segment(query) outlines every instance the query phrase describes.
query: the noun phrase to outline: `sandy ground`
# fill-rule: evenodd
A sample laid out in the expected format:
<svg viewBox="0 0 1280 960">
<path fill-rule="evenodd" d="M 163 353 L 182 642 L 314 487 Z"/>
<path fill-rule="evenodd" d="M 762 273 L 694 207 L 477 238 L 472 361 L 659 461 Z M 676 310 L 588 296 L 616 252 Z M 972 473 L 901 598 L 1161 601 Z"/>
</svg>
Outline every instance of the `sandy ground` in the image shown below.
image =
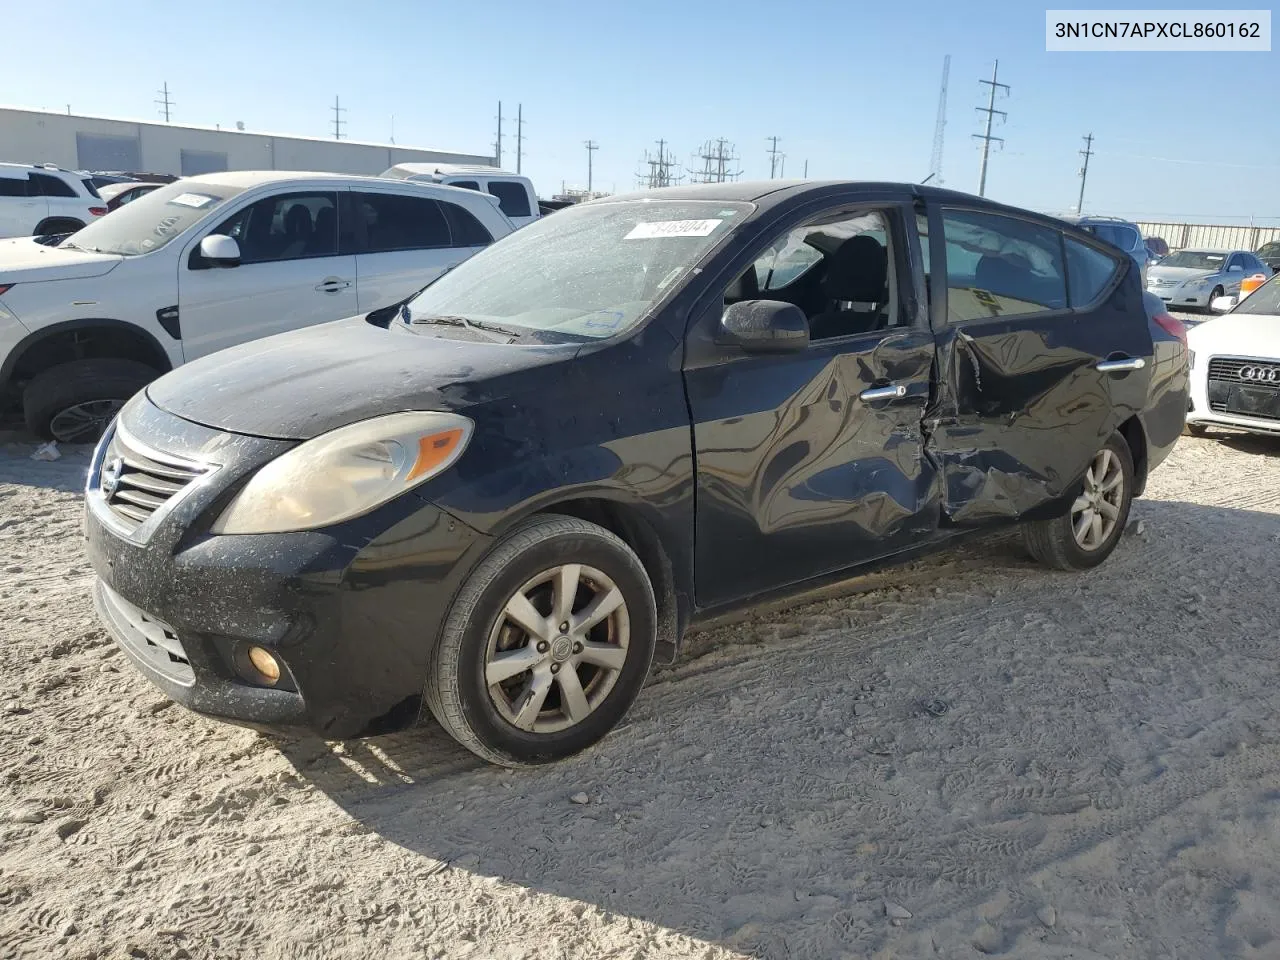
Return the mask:
<svg viewBox="0 0 1280 960">
<path fill-rule="evenodd" d="M 1280 687 L 1278 683 L 1280 440 L 1184 438 L 1133 511 L 1144 531 L 1131 530 L 1107 565 L 1084 576 L 1042 571 L 1006 535 L 863 580 L 854 594 L 768 613 L 694 637 L 681 664 L 657 673 L 624 726 L 586 756 L 518 774 L 482 765 L 433 728 L 362 743 L 275 742 L 174 707 L 128 667 L 94 621 L 79 540 L 82 449 L 53 464 L 29 461 L 30 444 L 0 448 L 0 957 L 693 958 L 876 957 L 1187 958 L 1280 956 Z"/>
</svg>

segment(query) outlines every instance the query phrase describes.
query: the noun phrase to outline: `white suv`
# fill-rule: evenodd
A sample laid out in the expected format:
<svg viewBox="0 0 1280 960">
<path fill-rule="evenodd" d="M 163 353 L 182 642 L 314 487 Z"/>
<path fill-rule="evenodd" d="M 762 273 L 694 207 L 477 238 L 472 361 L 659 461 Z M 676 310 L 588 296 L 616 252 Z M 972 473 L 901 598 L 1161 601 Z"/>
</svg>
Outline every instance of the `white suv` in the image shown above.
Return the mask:
<svg viewBox="0 0 1280 960">
<path fill-rule="evenodd" d="M 49 165 L 40 166 L 0 163 L 0 238 L 71 233 L 107 213 L 107 206 L 100 196 L 90 178 Z"/>
<path fill-rule="evenodd" d="M 279 172 L 226 172 L 182 179 L 142 197 L 60 241 L 11 240 L 0 243 L 0 407 L 21 407 L 28 429 L 41 436 L 68 442 L 93 440 L 125 400 L 155 377 L 186 361 L 238 343 L 292 329 L 393 307 L 480 249 L 514 230 L 493 196 L 459 188 L 367 177 Z"/>
</svg>

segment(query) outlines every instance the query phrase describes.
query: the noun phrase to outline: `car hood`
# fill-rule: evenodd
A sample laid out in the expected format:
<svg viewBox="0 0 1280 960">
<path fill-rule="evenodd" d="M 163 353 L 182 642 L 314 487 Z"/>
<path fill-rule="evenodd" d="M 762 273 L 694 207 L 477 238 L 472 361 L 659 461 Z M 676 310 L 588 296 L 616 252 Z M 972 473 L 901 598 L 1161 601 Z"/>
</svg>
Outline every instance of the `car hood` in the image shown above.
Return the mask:
<svg viewBox="0 0 1280 960">
<path fill-rule="evenodd" d="M 29 237 L 0 240 L 0 283 L 20 283 L 100 277 L 116 267 L 123 258 L 117 255 L 99 254 L 42 244 Z"/>
<path fill-rule="evenodd" d="M 1148 268 L 1148 279 L 1167 279 L 1182 282 L 1189 280 L 1214 276 L 1219 272 L 1211 269 L 1183 267 L 1172 267 L 1162 266 L 1157 264 Z"/>
<path fill-rule="evenodd" d="M 158 379 L 147 388 L 149 399 L 163 410 L 193 422 L 229 432 L 276 439 L 305 440 L 347 424 L 383 414 L 416 410 L 457 411 L 519 392 L 526 386 L 518 382 L 522 375 L 543 376 L 536 369 L 573 358 L 580 345 L 522 345 L 440 338 L 381 328 L 358 317 L 305 328 L 239 345 L 191 362 Z"/>
<path fill-rule="evenodd" d="M 1199 356 L 1222 355 L 1280 359 L 1280 316 L 1260 314 L 1232 313 L 1196 325 L 1188 331 L 1188 344 Z"/>
</svg>

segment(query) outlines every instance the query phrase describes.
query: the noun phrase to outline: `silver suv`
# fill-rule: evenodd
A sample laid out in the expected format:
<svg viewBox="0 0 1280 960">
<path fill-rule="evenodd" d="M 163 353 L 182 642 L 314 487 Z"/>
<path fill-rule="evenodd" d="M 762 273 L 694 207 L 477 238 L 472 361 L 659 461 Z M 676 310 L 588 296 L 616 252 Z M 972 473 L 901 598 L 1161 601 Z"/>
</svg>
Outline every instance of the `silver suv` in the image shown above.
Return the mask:
<svg viewBox="0 0 1280 960">
<path fill-rule="evenodd" d="M 1147 262 L 1150 256 L 1140 230 L 1134 223 L 1115 217 L 1090 215 L 1086 216 L 1064 217 L 1062 219 L 1097 236 L 1106 242 L 1119 248 L 1130 256 L 1138 267 L 1144 288 L 1146 284 L 1146 272 Z"/>
</svg>

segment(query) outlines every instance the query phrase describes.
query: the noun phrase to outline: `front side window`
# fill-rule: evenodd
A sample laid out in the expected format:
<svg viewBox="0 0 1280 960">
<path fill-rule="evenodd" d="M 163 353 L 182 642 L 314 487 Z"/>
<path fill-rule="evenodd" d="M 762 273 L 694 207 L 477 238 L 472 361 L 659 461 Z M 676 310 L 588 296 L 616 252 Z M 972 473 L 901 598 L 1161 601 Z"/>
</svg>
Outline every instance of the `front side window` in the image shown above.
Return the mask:
<svg viewBox="0 0 1280 960">
<path fill-rule="evenodd" d="M 356 235 L 366 237 L 360 252 L 373 253 L 441 248 L 450 246 L 451 240 L 448 224 L 439 205 L 433 198 L 382 193 L 357 192 L 352 195 Z"/>
<path fill-rule="evenodd" d="M 499 199 L 499 206 L 503 213 L 509 217 L 527 217 L 531 215 L 528 192 L 522 184 L 506 181 L 491 181 L 488 185 L 488 192 Z"/>
<path fill-rule="evenodd" d="M 242 187 L 208 183 L 190 184 L 181 180 L 157 189 L 118 209 L 110 215 L 95 220 L 63 241 L 62 246 L 124 256 L 147 254 L 163 247 L 222 208 L 243 191 Z"/>
<path fill-rule="evenodd" d="M 1071 237 L 1066 237 L 1065 242 L 1068 271 L 1070 306 L 1083 307 L 1094 303 L 1108 287 L 1121 268 L 1121 264 L 1110 256 Z"/>
<path fill-rule="evenodd" d="M 948 289 L 948 317 L 951 323 L 1032 314 L 1066 308 L 1067 294 L 1062 261 L 1061 235 L 1057 230 L 1027 221 L 992 213 L 948 209 L 943 212 L 943 225 L 946 248 Z"/>
<path fill-rule="evenodd" d="M 561 341 L 587 341 L 614 337 L 636 326 L 659 300 L 676 288 L 709 251 L 754 209 L 747 203 L 708 201 L 631 201 L 594 203 L 571 207 L 536 221 L 473 256 L 439 278 L 409 303 L 410 330 L 435 316 L 499 324 L 518 333 L 542 333 Z"/>
<path fill-rule="evenodd" d="M 242 265 L 336 255 L 337 249 L 337 196 L 331 192 L 299 192 L 272 196 L 254 202 L 221 223 L 212 232 L 229 236 L 236 240 L 240 248 Z M 143 197 L 127 209 L 134 209 L 149 198 Z"/>
<path fill-rule="evenodd" d="M 73 198 L 77 196 L 75 189 L 61 179 L 47 174 L 31 173 L 30 177 L 33 195 L 58 198 Z"/>
</svg>

